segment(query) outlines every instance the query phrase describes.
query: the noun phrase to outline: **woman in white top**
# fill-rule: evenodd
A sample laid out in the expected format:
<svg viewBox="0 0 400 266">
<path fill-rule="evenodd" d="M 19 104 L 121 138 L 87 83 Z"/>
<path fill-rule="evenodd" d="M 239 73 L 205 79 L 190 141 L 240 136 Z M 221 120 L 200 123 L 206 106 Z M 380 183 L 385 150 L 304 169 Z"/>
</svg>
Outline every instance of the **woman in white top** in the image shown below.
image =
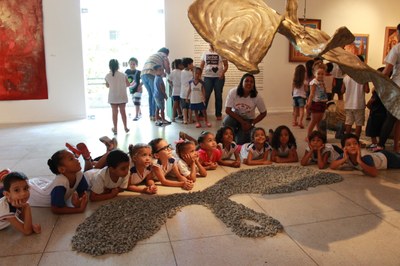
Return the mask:
<svg viewBox="0 0 400 266">
<path fill-rule="evenodd" d="M 237 88 L 231 89 L 226 99 L 225 106 L 225 111 L 227 115 L 223 121 L 223 126 L 229 126 L 234 129 L 236 138 L 236 144 L 243 144 L 251 141 L 250 133 L 252 128 L 254 128 L 255 124 L 259 122 L 266 117 L 267 111 L 263 99 L 258 94 L 255 84 L 255 77 L 251 74 L 247 73 L 243 75 Z M 257 107 L 259 113 L 257 116 L 255 111 Z"/>
<path fill-rule="evenodd" d="M 105 77 L 106 83 L 106 87 L 109 88 L 108 102 L 112 108 L 112 115 L 113 125 L 112 132 L 117 135 L 118 110 L 119 110 L 124 125 L 125 133 L 129 132 L 127 125 L 127 118 L 125 108 L 126 104 L 128 101 L 127 88 L 130 84 L 126 75 L 118 70 L 119 66 L 118 60 L 112 58 L 109 63 L 110 71 Z"/>
</svg>

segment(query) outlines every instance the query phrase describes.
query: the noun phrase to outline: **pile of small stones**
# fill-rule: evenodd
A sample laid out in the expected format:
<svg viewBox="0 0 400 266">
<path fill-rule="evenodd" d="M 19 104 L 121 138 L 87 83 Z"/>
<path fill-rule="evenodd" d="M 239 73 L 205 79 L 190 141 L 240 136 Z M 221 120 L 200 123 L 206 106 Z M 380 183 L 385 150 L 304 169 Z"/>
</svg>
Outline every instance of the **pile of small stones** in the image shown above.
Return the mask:
<svg viewBox="0 0 400 266">
<path fill-rule="evenodd" d="M 230 200 L 229 197 L 239 194 L 264 194 L 287 193 L 302 190 L 320 185 L 340 182 L 344 179 L 338 174 L 322 171 L 318 171 L 309 167 L 291 166 L 279 166 L 273 165 L 264 167 L 242 170 L 231 174 L 225 177 L 212 186 L 202 191 L 186 193 L 180 193 L 164 196 L 155 196 L 148 198 L 135 197 L 112 201 L 100 207 L 78 227 L 72 239 L 72 246 L 73 250 L 90 254 L 96 256 L 111 253 L 124 253 L 133 249 L 137 242 L 148 238 L 155 234 L 168 219 L 173 217 L 181 208 L 190 205 L 203 205 L 208 208 L 239 237 L 256 237 L 273 236 L 284 229 L 279 221 L 263 213 L 259 213 L 243 205 Z"/>
</svg>

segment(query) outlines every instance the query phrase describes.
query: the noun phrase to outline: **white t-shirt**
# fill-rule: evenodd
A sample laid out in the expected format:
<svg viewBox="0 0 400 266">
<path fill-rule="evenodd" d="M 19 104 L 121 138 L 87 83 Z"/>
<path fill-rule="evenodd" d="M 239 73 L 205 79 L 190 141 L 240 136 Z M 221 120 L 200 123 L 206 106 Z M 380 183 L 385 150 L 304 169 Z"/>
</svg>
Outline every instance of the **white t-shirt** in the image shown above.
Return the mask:
<svg viewBox="0 0 400 266">
<path fill-rule="evenodd" d="M 18 217 L 20 213 L 20 210 L 12 206 L 11 205 L 7 200 L 5 196 L 0 199 L 0 230 L 4 229 L 5 228 L 11 224 L 5 219 L 8 219 L 14 217 Z"/>
<path fill-rule="evenodd" d="M 183 72 L 179 69 L 174 69 L 169 76 L 169 80 L 172 82 L 173 90 L 172 95 L 175 96 L 180 96 L 181 86 L 181 72 Z"/>
<path fill-rule="evenodd" d="M 345 85 L 346 89 L 344 96 L 345 100 L 344 101 L 344 105 L 345 109 L 365 109 L 365 94 L 364 90 L 363 85 L 358 83 L 354 80 L 348 76 L 346 75 L 343 80 L 343 84 Z"/>
<path fill-rule="evenodd" d="M 105 188 L 110 189 L 117 188 L 121 188 L 126 189 L 128 185 L 129 177 L 129 175 L 128 175 L 124 177 L 118 177 L 120 178 L 116 182 L 112 181 L 111 177 L 110 176 L 108 167 L 107 166 L 101 169 L 91 169 L 85 172 L 85 176 L 88 180 L 89 185 L 91 191 L 97 194 L 101 194 L 104 193 Z"/>
<path fill-rule="evenodd" d="M 257 108 L 260 113 L 266 112 L 266 108 L 263 100 L 260 96 L 259 93 L 256 97 L 252 98 L 250 96 L 246 97 L 240 97 L 237 93 L 237 88 L 234 88 L 229 91 L 227 98 L 226 97 L 225 107 L 231 108 L 232 111 L 240 115 L 242 118 L 247 119 L 254 119 L 256 116 L 255 109 Z"/>
<path fill-rule="evenodd" d="M 392 48 L 388 54 L 385 59 L 385 62 L 393 65 L 393 70 L 392 79 L 399 87 L 400 85 L 400 42 L 393 47 Z"/>
<path fill-rule="evenodd" d="M 306 98 L 307 96 L 306 97 L 306 92 L 304 87 L 309 85 L 308 84 L 308 83 L 305 79 L 302 87 L 298 88 L 294 87 L 293 89 L 293 93 L 292 97 L 299 97 Z"/>
<path fill-rule="evenodd" d="M 223 70 L 223 62 L 225 59 L 218 55 L 216 52 L 207 51 L 202 54 L 201 60 L 205 62 L 203 71 L 204 77 L 209 77 L 213 78 L 218 77 Z"/>
<path fill-rule="evenodd" d="M 126 82 L 127 77 L 124 73 L 117 71 L 116 71 L 113 76 L 111 72 L 106 75 L 105 79 L 109 85 L 108 103 L 112 104 L 116 104 L 127 103 L 128 101 L 128 96 Z"/>
<path fill-rule="evenodd" d="M 181 72 L 181 86 L 180 95 L 181 99 L 186 99 L 189 89 L 189 82 L 193 79 L 193 75 L 192 71 L 183 69 Z"/>
</svg>

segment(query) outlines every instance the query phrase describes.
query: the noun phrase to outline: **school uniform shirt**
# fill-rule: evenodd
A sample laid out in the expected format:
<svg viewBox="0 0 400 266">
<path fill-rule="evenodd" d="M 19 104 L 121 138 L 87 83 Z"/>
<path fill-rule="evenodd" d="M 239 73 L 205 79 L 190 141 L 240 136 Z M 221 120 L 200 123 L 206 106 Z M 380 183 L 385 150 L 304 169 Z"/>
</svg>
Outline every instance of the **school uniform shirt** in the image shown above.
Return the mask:
<svg viewBox="0 0 400 266">
<path fill-rule="evenodd" d="M 180 98 L 182 99 L 186 99 L 188 95 L 189 87 L 189 82 L 193 79 L 193 75 L 192 71 L 183 69 L 181 73 L 181 83 Z"/>
<path fill-rule="evenodd" d="M 91 169 L 85 172 L 85 176 L 89 182 L 91 191 L 97 194 L 101 194 L 104 193 L 105 189 L 109 189 L 118 188 L 126 189 L 128 185 L 129 179 L 129 175 L 128 175 L 124 177 L 119 177 L 117 181 L 115 182 L 111 179 L 109 171 L 109 169 L 107 166 L 101 169 Z"/>
<path fill-rule="evenodd" d="M 82 172 L 76 173 L 76 181 L 73 187 L 70 187 L 70 184 L 68 178 L 61 174 L 56 175 L 53 180 L 44 178 L 37 178 L 29 179 L 30 191 L 30 197 L 29 202 L 31 206 L 44 207 L 48 207 L 52 206 L 61 207 L 69 206 L 72 207 L 71 198 L 74 192 L 77 191 L 78 195 L 82 195 L 89 187 L 87 182 Z"/>
<path fill-rule="evenodd" d="M 190 94 L 190 103 L 192 104 L 196 104 L 204 102 L 204 100 L 205 100 L 203 96 L 202 89 L 204 85 L 204 82 L 201 80 L 200 79 L 196 85 L 193 79 L 189 82 Z"/>
<path fill-rule="evenodd" d="M 349 109 L 353 110 L 358 109 L 365 109 L 366 105 L 365 100 L 365 95 L 364 88 L 363 84 L 358 83 L 353 79 L 350 76 L 346 75 L 343 80 L 343 84 L 345 85 L 346 89 L 344 96 L 344 105 L 345 109 Z"/>
<path fill-rule="evenodd" d="M 340 155 L 334 148 L 332 144 L 326 143 L 324 148 L 321 151 L 321 155 L 323 156 L 324 154 L 329 152 L 329 155 L 327 161 L 329 163 L 338 159 Z M 318 162 L 318 158 L 316 153 L 315 155 L 314 151 L 311 156 L 311 162 L 316 163 Z M 310 152 L 310 149 L 307 144 L 306 151 L 306 152 Z"/>
<path fill-rule="evenodd" d="M 255 109 L 257 108 L 260 113 L 266 112 L 266 108 L 263 100 L 259 93 L 256 97 L 252 98 L 250 96 L 246 97 L 240 97 L 237 93 L 237 87 L 230 90 L 226 99 L 225 106 L 226 108 L 230 108 L 231 110 L 239 115 L 244 119 L 254 119 L 256 116 Z"/>
<path fill-rule="evenodd" d="M 153 162 L 153 167 L 157 167 L 161 169 L 161 170 L 164 174 L 164 176 L 168 176 L 166 175 L 171 174 L 173 173 L 171 172 L 175 165 L 177 165 L 177 160 L 176 162 L 175 158 L 169 158 L 165 167 L 159 159 L 154 159 Z"/>
<path fill-rule="evenodd" d="M 270 145 L 266 142 L 261 150 L 257 150 L 255 144 L 251 142 L 252 143 L 249 143 L 243 144 L 241 149 L 240 156 L 243 159 L 247 159 L 249 153 L 250 151 L 253 155 L 252 159 L 254 160 L 258 160 L 262 159 L 265 153 L 266 152 L 271 150 L 272 149 Z"/>
<path fill-rule="evenodd" d="M 177 164 L 179 172 L 185 177 L 189 176 L 191 173 L 191 169 L 184 160 L 180 159 L 178 159 Z M 196 175 L 198 175 L 199 174 L 199 170 L 196 164 L 195 167 Z"/>
<path fill-rule="evenodd" d="M 169 79 L 172 83 L 173 89 L 172 96 L 180 96 L 181 86 L 181 74 L 182 70 L 178 69 L 174 69 L 169 76 Z"/>
<path fill-rule="evenodd" d="M 225 148 L 224 148 L 222 143 L 219 143 L 217 144 L 219 148 L 222 152 L 221 157 L 222 160 L 226 160 L 233 159 L 232 157 L 239 148 L 240 150 L 240 146 L 236 144 L 237 143 L 233 141 L 232 143 Z"/>
<path fill-rule="evenodd" d="M 350 159 L 349 157 L 339 168 L 341 170 L 358 170 L 362 171 L 362 167 L 357 163 L 354 164 Z M 361 159 L 364 163 L 370 166 L 374 166 L 374 162 L 372 158 L 373 157 L 362 156 Z M 342 154 L 336 159 L 338 160 L 343 158 L 343 154 Z"/>
<path fill-rule="evenodd" d="M 21 210 L 15 207 L 10 204 L 5 196 L 0 199 L 0 230 L 4 229 L 5 228 L 10 225 L 10 224 L 7 219 L 14 217 L 18 218 L 21 213 Z"/>
<path fill-rule="evenodd" d="M 112 72 L 111 72 L 106 75 L 105 79 L 109 85 L 108 103 L 112 104 L 116 104 L 127 103 L 128 101 L 127 89 L 126 82 L 127 77 L 124 73 L 117 71 L 116 71 L 113 77 Z"/>
<path fill-rule="evenodd" d="M 136 167 L 133 165 L 130 169 L 130 176 L 129 178 L 130 182 L 129 183 L 133 185 L 137 185 L 141 183 L 145 180 L 146 176 L 151 173 L 151 170 L 152 166 L 149 166 L 144 169 L 144 172 L 142 176 L 139 172 L 138 173 Z"/>
<path fill-rule="evenodd" d="M 279 157 L 283 158 L 287 158 L 289 155 L 290 150 L 297 148 L 293 145 L 288 145 L 284 147 L 278 147 L 278 149 L 275 149 L 277 154 L 275 154 Z"/>
</svg>

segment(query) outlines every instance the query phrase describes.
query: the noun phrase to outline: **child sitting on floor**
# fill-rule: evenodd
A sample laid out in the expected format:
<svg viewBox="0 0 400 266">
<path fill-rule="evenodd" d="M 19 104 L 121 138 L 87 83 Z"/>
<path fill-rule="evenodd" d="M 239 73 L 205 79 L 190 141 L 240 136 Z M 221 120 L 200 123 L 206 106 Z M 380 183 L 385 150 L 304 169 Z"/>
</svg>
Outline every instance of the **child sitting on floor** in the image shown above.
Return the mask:
<svg viewBox="0 0 400 266">
<path fill-rule="evenodd" d="M 220 149 L 217 148 L 217 144 L 215 140 L 215 138 L 213 134 L 207 131 L 202 131 L 197 141 L 199 146 L 198 152 L 201 165 L 207 170 L 214 170 L 218 167 L 218 163 L 217 162 L 221 160 L 222 153 Z"/>
<path fill-rule="evenodd" d="M 298 158 L 296 140 L 293 134 L 287 126 L 283 125 L 277 127 L 274 132 L 273 137 L 271 143 L 272 148 L 273 148 L 271 156 L 271 161 L 279 163 L 285 163 L 298 162 Z"/>
<path fill-rule="evenodd" d="M 334 145 L 327 143 L 326 135 L 318 131 L 313 131 L 308 138 L 308 146 L 305 151 L 303 158 L 301 160 L 301 165 L 304 166 L 308 165 L 312 163 L 316 163 L 319 169 L 323 169 L 327 167 L 330 163 L 338 158 L 343 151 L 338 147 Z"/>
<path fill-rule="evenodd" d="M 121 192 L 127 188 L 129 179 L 129 169 L 130 160 L 128 155 L 124 152 L 120 150 L 114 150 L 109 152 L 107 156 L 103 156 L 99 161 L 97 165 L 98 166 L 102 165 L 104 159 L 106 166 L 100 169 L 97 168 L 89 170 L 85 172 L 85 177 L 89 180 L 91 193 L 89 197 L 91 201 L 99 201 L 104 200 L 111 199 L 115 197 Z"/>
<path fill-rule="evenodd" d="M 28 180 L 24 173 L 16 172 L 9 172 L 4 176 L 3 181 L 4 187 L 0 191 L 0 230 L 5 228 L 10 225 L 25 235 L 29 235 L 33 233 L 41 233 L 41 225 L 32 223 L 32 213 L 30 205 L 28 202 L 30 195 Z"/>
<path fill-rule="evenodd" d="M 219 165 L 234 167 L 239 168 L 241 163 L 240 158 L 239 152 L 240 154 L 240 147 L 242 146 L 237 145 L 234 141 L 234 132 L 232 128 L 228 126 L 224 126 L 219 129 L 216 134 L 217 147 L 221 150 L 222 153 L 221 158 L 218 162 Z M 231 157 L 234 156 L 234 158 Z"/>
<path fill-rule="evenodd" d="M 157 187 L 154 182 L 152 178 L 152 158 L 151 147 L 147 144 L 140 143 L 135 145 L 129 145 L 129 154 L 131 158 L 132 167 L 130 169 L 130 175 L 127 190 L 144 193 L 151 194 L 157 194 Z"/>
<path fill-rule="evenodd" d="M 400 169 L 400 154 L 384 150 L 368 154 L 361 156 L 361 149 L 359 141 L 357 136 L 351 133 L 343 135 L 341 142 L 344 152 L 339 158 L 331 163 L 330 167 L 333 169 L 350 170 L 354 169 L 363 171 L 367 175 L 374 177 L 378 175 L 378 169 Z"/>
<path fill-rule="evenodd" d="M 188 179 L 195 182 L 197 176 L 206 177 L 207 173 L 206 169 L 203 167 L 199 161 L 199 155 L 196 149 L 195 144 L 191 141 L 180 139 L 176 144 L 176 153 L 179 158 L 178 163 L 178 168 L 181 174 Z"/>
<path fill-rule="evenodd" d="M 52 213 L 59 214 L 82 213 L 85 209 L 88 201 L 87 192 L 89 188 L 88 184 L 81 170 L 82 169 L 79 161 L 72 152 L 64 149 L 56 152 L 52 156 L 47 162 L 50 169 L 56 176 L 53 180 L 42 178 L 34 178 L 29 180 L 31 188 L 31 193 L 30 202 L 31 206 L 47 207 L 51 206 Z M 90 163 L 89 160 L 85 160 L 85 165 Z"/>
<path fill-rule="evenodd" d="M 172 151 L 171 145 L 167 143 L 167 141 L 161 138 L 157 138 L 152 140 L 149 144 L 152 149 L 153 158 L 154 158 L 152 170 L 155 178 L 159 180 L 162 184 L 166 186 L 181 187 L 186 190 L 191 190 L 193 187 L 193 181 L 189 180 L 180 173 L 178 169 L 177 162 L 173 156 Z M 169 175 L 171 175 L 179 180 L 177 181 L 170 180 L 166 178 Z"/>
<path fill-rule="evenodd" d="M 268 144 L 267 139 L 266 133 L 264 129 L 260 127 L 257 127 L 252 129 L 251 136 L 252 142 L 243 144 L 241 150 L 240 155 L 242 159 L 244 164 L 251 165 L 267 165 L 272 164 L 268 157 L 270 153 L 271 149 L 270 145 Z"/>
</svg>

